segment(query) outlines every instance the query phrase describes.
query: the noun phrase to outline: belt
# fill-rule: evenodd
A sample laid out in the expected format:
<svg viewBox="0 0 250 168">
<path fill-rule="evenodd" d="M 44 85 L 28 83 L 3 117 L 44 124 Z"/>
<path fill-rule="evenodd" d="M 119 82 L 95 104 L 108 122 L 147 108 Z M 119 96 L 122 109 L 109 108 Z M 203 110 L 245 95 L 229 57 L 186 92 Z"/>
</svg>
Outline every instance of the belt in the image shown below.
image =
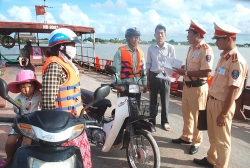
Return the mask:
<svg viewBox="0 0 250 168">
<path fill-rule="evenodd" d="M 210 95 L 209 98 L 213 99 L 214 100 L 219 100 L 214 97 Z"/>
<path fill-rule="evenodd" d="M 157 72 L 149 71 L 152 73 L 156 75 L 157 75 L 162 72 Z"/>
<path fill-rule="evenodd" d="M 197 80 L 195 81 L 184 81 L 184 84 L 188 87 L 199 87 L 207 83 L 207 81 L 203 80 L 198 80 L 200 81 Z"/>
</svg>

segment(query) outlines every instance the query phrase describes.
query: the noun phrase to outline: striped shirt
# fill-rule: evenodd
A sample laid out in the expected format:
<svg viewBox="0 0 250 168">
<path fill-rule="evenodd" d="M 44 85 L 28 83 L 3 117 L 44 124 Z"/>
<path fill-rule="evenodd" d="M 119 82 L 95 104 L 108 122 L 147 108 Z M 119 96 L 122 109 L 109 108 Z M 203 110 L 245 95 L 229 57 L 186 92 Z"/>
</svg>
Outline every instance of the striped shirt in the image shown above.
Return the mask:
<svg viewBox="0 0 250 168">
<path fill-rule="evenodd" d="M 47 68 L 42 78 L 42 109 L 47 110 L 54 110 L 56 109 L 55 100 L 56 100 L 60 85 L 61 85 L 66 81 L 68 77 L 66 72 L 63 68 L 63 67 L 56 63 L 51 63 Z"/>
</svg>

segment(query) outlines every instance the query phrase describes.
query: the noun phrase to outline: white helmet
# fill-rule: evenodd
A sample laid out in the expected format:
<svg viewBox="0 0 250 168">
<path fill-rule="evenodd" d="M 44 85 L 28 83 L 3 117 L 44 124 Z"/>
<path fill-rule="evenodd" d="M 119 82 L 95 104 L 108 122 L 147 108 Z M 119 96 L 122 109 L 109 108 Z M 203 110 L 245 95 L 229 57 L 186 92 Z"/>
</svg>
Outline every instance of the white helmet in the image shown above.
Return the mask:
<svg viewBox="0 0 250 168">
<path fill-rule="evenodd" d="M 73 42 L 78 43 L 82 43 L 82 41 L 78 39 L 77 35 L 71 30 L 67 28 L 58 28 L 60 29 L 55 29 L 55 30 L 51 32 L 49 39 L 49 45 L 50 47 L 54 46 L 58 44 L 65 43 Z"/>
</svg>

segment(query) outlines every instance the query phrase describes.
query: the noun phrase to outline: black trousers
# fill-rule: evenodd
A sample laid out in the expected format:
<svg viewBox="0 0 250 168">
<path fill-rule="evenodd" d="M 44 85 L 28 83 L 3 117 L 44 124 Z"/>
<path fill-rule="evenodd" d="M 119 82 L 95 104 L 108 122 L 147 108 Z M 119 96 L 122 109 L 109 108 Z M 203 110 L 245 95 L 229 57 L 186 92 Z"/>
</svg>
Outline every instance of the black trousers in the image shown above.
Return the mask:
<svg viewBox="0 0 250 168">
<path fill-rule="evenodd" d="M 167 81 L 156 77 L 158 74 L 159 73 L 150 72 L 150 105 L 155 105 L 157 104 L 157 100 L 158 92 L 160 93 L 161 105 L 161 124 L 169 123 L 168 118 L 169 105 L 170 89 L 170 82 Z M 154 120 L 155 122 L 155 119 Z"/>
</svg>

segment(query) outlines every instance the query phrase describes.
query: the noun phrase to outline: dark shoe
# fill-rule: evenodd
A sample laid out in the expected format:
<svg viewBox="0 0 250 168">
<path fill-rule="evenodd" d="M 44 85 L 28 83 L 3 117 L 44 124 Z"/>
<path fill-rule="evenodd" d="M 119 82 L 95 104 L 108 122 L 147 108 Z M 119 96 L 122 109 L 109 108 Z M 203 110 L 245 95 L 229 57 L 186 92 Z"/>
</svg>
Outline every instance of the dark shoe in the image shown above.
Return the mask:
<svg viewBox="0 0 250 168">
<path fill-rule="evenodd" d="M 185 141 L 180 138 L 178 139 L 172 139 L 172 142 L 178 144 L 191 144 L 191 142 Z"/>
<path fill-rule="evenodd" d="M 149 122 L 153 124 L 155 126 L 156 125 L 156 121 L 153 119 L 149 119 Z"/>
<path fill-rule="evenodd" d="M 189 151 L 190 152 L 188 153 L 192 155 L 198 152 L 199 147 L 198 146 L 194 146 L 192 144 Z"/>
<path fill-rule="evenodd" d="M 205 156 L 203 159 L 194 159 L 193 162 L 201 166 L 204 166 L 210 168 L 214 168 L 214 165 L 208 162 Z"/>
</svg>

